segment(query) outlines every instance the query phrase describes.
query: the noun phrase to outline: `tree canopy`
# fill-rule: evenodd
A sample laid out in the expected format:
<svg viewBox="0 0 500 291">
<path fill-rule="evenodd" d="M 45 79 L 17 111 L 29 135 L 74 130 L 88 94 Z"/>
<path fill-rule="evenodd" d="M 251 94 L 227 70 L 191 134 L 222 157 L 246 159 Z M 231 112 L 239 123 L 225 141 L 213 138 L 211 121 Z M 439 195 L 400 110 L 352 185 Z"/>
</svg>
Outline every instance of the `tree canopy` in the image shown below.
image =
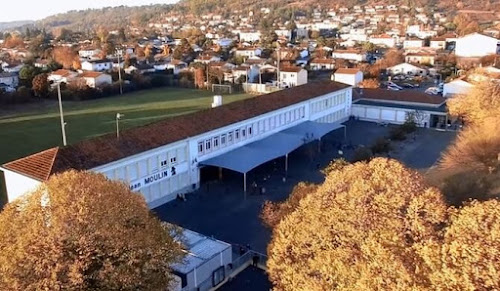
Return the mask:
<svg viewBox="0 0 500 291">
<path fill-rule="evenodd" d="M 483 202 L 473 201 L 459 208 L 448 207 L 438 189 L 428 186 L 417 172 L 408 169 L 395 160 L 376 158 L 369 162 L 362 162 L 340 167 L 335 167 L 329 172 L 323 184 L 305 194 L 290 212 L 281 217 L 274 227 L 271 243 L 268 248 L 268 272 L 276 290 L 491 290 L 500 288 L 500 201 L 494 200 Z M 284 207 L 292 204 L 287 200 Z"/>
<path fill-rule="evenodd" d="M 125 184 L 110 181 L 102 175 L 84 172 L 69 171 L 52 177 L 33 192 L 23 196 L 7 205 L 0 215 L 0 290 L 164 290 L 170 281 L 170 265 L 181 258 L 181 247 L 172 237 L 172 227 L 164 225 L 151 214 L 142 196 L 132 193 Z"/>
</svg>

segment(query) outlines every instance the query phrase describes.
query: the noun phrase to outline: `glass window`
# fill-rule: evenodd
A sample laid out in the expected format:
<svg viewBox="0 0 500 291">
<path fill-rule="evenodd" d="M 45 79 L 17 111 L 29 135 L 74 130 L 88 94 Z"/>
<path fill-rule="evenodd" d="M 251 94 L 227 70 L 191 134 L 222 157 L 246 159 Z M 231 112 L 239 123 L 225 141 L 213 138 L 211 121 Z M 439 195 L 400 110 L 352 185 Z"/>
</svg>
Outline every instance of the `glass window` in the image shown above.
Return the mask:
<svg viewBox="0 0 500 291">
<path fill-rule="evenodd" d="M 170 163 L 174 164 L 175 162 L 176 164 L 177 158 L 176 157 L 172 157 L 170 160 Z"/>
<path fill-rule="evenodd" d="M 252 126 L 249 126 L 248 129 L 248 133 L 250 137 L 252 134 Z"/>
<path fill-rule="evenodd" d="M 236 131 L 235 129 L 235 140 L 238 140 L 239 139 L 240 131 L 238 128 Z"/>
<path fill-rule="evenodd" d="M 203 142 L 199 142 L 198 145 L 198 151 L 199 153 L 203 153 Z"/>
<path fill-rule="evenodd" d="M 217 148 L 219 145 L 219 137 L 215 137 L 213 138 L 214 148 Z"/>
<path fill-rule="evenodd" d="M 205 148 L 207 151 L 211 149 L 211 139 L 207 140 L 205 142 Z"/>
<path fill-rule="evenodd" d="M 244 128 L 242 129 L 241 130 L 242 138 L 245 138 L 246 136 L 246 129 Z"/>
<path fill-rule="evenodd" d="M 233 140 L 233 133 L 231 130 L 228 134 L 228 143 L 232 142 Z"/>
<path fill-rule="evenodd" d="M 226 134 L 222 134 L 221 137 L 221 144 L 222 146 L 225 145 L 226 141 Z"/>
</svg>

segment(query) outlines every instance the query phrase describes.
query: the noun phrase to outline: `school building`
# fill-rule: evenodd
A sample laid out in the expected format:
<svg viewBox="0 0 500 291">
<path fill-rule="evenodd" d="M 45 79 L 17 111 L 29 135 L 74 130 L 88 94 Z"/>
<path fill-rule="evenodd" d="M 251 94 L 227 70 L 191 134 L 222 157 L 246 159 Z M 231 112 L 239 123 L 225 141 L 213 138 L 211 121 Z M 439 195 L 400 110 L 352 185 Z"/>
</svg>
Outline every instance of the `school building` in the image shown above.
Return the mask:
<svg viewBox="0 0 500 291">
<path fill-rule="evenodd" d="M 290 152 L 305 144 L 314 140 L 320 140 L 325 134 L 343 126 L 341 123 L 347 120 L 351 114 L 352 94 L 352 86 L 330 81 L 315 82 L 184 115 L 169 118 L 143 126 L 121 131 L 119 140 L 113 133 L 86 140 L 63 147 L 56 147 L 4 164 L 0 168 L 4 176 L 9 202 L 28 191 L 32 190 L 55 174 L 71 169 L 99 172 L 114 180 L 122 181 L 128 184 L 131 190 L 141 193 L 150 207 L 153 208 L 176 198 L 178 194 L 185 194 L 191 192 L 199 187 L 204 167 L 216 167 L 236 171 L 242 174 L 246 191 L 246 173 L 264 163 L 280 157 L 287 157 Z"/>
</svg>

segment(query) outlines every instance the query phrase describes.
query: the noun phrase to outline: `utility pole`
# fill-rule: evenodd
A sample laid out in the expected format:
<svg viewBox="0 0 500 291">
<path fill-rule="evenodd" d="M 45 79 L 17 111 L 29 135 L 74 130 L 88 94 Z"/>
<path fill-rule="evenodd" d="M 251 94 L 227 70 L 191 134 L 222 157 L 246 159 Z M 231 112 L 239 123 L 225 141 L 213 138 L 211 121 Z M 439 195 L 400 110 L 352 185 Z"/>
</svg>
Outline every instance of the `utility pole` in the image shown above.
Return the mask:
<svg viewBox="0 0 500 291">
<path fill-rule="evenodd" d="M 61 129 L 62 133 L 63 145 L 66 146 L 67 144 L 65 128 L 65 125 L 63 113 L 62 102 L 60 86 L 60 82 L 57 83 L 58 91 L 58 98 L 60 115 Z"/>
<path fill-rule="evenodd" d="M 118 141 L 119 139 L 119 120 L 122 118 L 120 117 L 124 117 L 124 114 L 117 113 L 116 116 L 116 136 Z"/>
<path fill-rule="evenodd" d="M 120 95 L 124 94 L 123 93 L 122 83 L 121 72 L 120 57 L 122 53 L 122 51 L 121 49 L 117 49 L 118 66 L 119 83 L 120 91 Z"/>
<path fill-rule="evenodd" d="M 280 48 L 278 45 L 277 52 L 277 83 L 279 89 L 280 87 Z"/>
</svg>

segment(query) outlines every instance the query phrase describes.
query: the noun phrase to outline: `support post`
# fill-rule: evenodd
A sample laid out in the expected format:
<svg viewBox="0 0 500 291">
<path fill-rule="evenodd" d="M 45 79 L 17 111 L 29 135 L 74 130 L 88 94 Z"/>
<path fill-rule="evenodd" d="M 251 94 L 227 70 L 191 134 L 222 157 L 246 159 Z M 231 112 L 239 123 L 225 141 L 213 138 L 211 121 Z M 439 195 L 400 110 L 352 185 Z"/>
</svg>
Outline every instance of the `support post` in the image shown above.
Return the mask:
<svg viewBox="0 0 500 291">
<path fill-rule="evenodd" d="M 286 154 L 285 157 L 285 177 L 287 177 L 288 171 L 288 154 Z"/>
<path fill-rule="evenodd" d="M 247 185 L 247 173 L 244 173 L 244 186 L 243 184 L 244 192 L 244 197 L 246 200 Z"/>
<path fill-rule="evenodd" d="M 448 131 L 448 114 L 446 114 L 445 121 L 445 131 Z"/>
</svg>

